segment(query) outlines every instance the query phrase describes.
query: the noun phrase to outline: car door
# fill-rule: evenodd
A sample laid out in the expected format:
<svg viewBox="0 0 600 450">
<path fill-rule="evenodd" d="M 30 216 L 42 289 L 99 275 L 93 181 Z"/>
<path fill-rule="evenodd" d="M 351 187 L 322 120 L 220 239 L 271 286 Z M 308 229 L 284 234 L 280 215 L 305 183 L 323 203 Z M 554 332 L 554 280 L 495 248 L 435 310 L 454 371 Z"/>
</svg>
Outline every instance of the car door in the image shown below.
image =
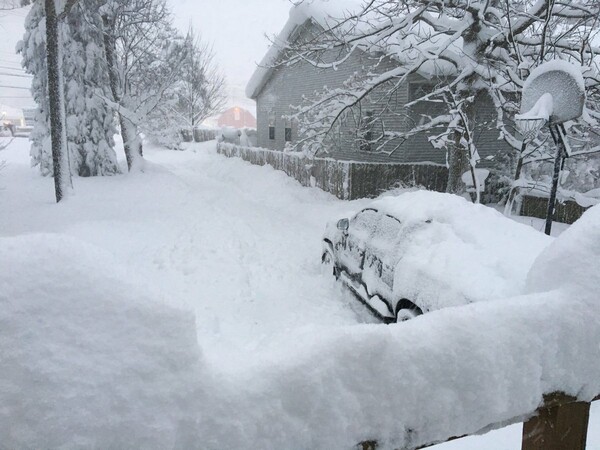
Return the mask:
<svg viewBox="0 0 600 450">
<path fill-rule="evenodd" d="M 359 213 L 350 221 L 347 233 L 346 242 L 346 246 L 342 255 L 342 263 L 350 275 L 360 277 L 364 267 L 366 250 L 369 242 L 375 231 L 380 215 L 375 209 L 365 209 Z"/>
<path fill-rule="evenodd" d="M 393 283 L 397 248 L 396 249 L 401 229 L 401 222 L 393 216 L 384 214 L 378 223 L 377 228 L 372 241 L 372 250 L 378 261 L 379 277 L 385 286 L 384 290 L 389 290 L 390 295 L 393 288 Z"/>
</svg>

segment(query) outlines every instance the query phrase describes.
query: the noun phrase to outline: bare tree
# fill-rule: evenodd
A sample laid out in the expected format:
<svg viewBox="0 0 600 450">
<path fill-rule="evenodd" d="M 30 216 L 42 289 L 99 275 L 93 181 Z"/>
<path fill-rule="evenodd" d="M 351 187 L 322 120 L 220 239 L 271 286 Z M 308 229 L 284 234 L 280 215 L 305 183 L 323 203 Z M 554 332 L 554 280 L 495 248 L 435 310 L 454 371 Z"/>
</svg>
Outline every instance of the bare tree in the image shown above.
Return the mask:
<svg viewBox="0 0 600 450">
<path fill-rule="evenodd" d="M 223 108 L 226 100 L 224 78 L 216 66 L 214 60 L 214 53 L 212 49 L 207 43 L 203 43 L 199 36 L 196 35 L 191 27 L 185 39 L 185 56 L 180 69 L 179 80 L 176 88 L 178 100 L 176 108 L 188 125 L 192 128 Z"/>
<path fill-rule="evenodd" d="M 168 90 L 176 82 L 180 65 L 184 58 L 185 53 L 182 40 L 171 25 L 169 12 L 164 0 L 108 0 L 100 10 L 104 31 L 104 44 L 112 99 L 104 99 L 118 111 L 121 132 L 129 170 L 141 170 L 143 158 L 142 143 L 139 128 L 146 118 L 159 104 Z"/>
<path fill-rule="evenodd" d="M 144 133 L 156 143 L 171 148 L 179 149 L 183 138 L 182 133 L 192 136 L 197 125 L 223 108 L 226 98 L 224 88 L 224 78 L 219 71 L 214 60 L 214 54 L 209 44 L 202 41 L 191 27 L 183 41 L 183 55 L 177 70 L 176 79 L 171 88 L 166 91 L 162 101 L 150 115 L 144 126 Z"/>
<path fill-rule="evenodd" d="M 463 189 L 459 176 L 478 162 L 477 146 L 469 127 L 478 126 L 469 120 L 476 96 L 483 91 L 496 107 L 495 127 L 499 136 L 517 151 L 521 151 L 521 139 L 515 132 L 511 118 L 518 109 L 523 81 L 530 70 L 545 60 L 556 58 L 571 60 L 582 66 L 589 90 L 598 88 L 599 82 L 598 72 L 594 69 L 594 57 L 600 49 L 593 44 L 593 35 L 597 34 L 600 5 L 596 0 L 561 1 L 557 0 L 530 1 L 526 0 L 368 0 L 359 8 L 320 24 L 321 31 L 290 43 L 281 43 L 283 57 L 273 64 L 277 67 L 305 63 L 326 70 L 334 70 L 359 51 L 373 55 L 374 63 L 363 73 L 354 75 L 340 87 L 324 90 L 308 100 L 296 113 L 303 139 L 300 144 L 310 153 L 322 148 L 325 139 L 343 118 L 366 101 L 379 103 L 379 118 L 389 112 L 391 100 L 413 74 L 426 72 L 437 85 L 405 106 L 409 108 L 423 102 L 436 101 L 448 106 L 441 111 L 424 117 L 425 121 L 407 130 L 385 129 L 376 143 L 375 150 L 383 153 L 397 151 L 394 142 L 400 142 L 417 133 L 428 131 L 435 135 L 430 139 L 433 145 L 447 150 L 450 173 L 448 189 L 452 193 Z M 599 117 L 596 109 L 588 108 L 587 118 Z"/>
</svg>

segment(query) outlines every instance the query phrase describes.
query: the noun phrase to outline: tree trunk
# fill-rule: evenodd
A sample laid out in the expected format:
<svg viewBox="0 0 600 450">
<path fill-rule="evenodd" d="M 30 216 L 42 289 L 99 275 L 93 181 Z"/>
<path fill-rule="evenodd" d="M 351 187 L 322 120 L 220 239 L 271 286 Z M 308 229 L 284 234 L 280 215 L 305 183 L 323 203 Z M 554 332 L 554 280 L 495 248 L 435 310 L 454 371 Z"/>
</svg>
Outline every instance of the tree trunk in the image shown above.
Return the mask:
<svg viewBox="0 0 600 450">
<path fill-rule="evenodd" d="M 139 171 L 143 169 L 143 155 L 142 142 L 136 125 L 119 113 L 119 120 L 126 158 L 129 171 Z"/>
<path fill-rule="evenodd" d="M 461 134 L 457 131 L 455 134 L 454 144 L 448 149 L 448 167 L 449 171 L 448 178 L 448 182 L 446 192 L 460 195 L 464 193 L 466 189 L 465 185 L 462 181 L 462 174 L 468 170 L 470 165 L 466 149 L 460 144 L 461 138 Z"/>
<path fill-rule="evenodd" d="M 128 171 L 141 170 L 143 165 L 143 156 L 142 145 L 137 126 L 120 113 L 118 113 L 121 132 L 128 168 Z M 109 77 L 109 83 L 114 102 L 118 104 L 122 104 L 122 98 L 119 86 L 120 84 L 118 79 L 116 61 L 116 50 L 114 41 L 109 33 L 113 28 L 108 18 L 103 15 L 104 37 L 104 45 Z"/>
<path fill-rule="evenodd" d="M 45 0 L 46 26 L 46 43 L 47 65 L 49 108 L 51 143 L 52 149 L 53 171 L 56 201 L 60 202 L 64 197 L 68 191 L 70 172 L 66 159 L 63 130 L 64 126 L 63 119 L 60 79 L 59 56 L 59 41 L 58 18 L 55 5 L 55 0 Z"/>
</svg>

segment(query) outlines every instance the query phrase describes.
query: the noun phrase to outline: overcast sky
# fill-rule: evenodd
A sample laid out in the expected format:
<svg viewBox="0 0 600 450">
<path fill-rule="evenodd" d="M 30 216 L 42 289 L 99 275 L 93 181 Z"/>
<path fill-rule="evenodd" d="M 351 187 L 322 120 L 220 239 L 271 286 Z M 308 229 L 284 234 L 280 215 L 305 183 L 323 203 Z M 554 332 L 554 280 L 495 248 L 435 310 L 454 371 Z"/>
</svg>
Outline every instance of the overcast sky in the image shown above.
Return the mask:
<svg viewBox="0 0 600 450">
<path fill-rule="evenodd" d="M 24 33 L 24 21 L 27 11 L 25 8 L 13 11 L 4 11 L 0 13 L 0 105 L 5 105 L 16 108 L 30 107 L 35 104 L 29 93 L 29 88 L 31 84 L 31 78 L 25 74 L 21 67 L 21 57 L 15 53 L 15 47 L 17 43 L 22 37 Z"/>
<path fill-rule="evenodd" d="M 287 20 L 291 3 L 287 0 L 168 0 L 174 16 L 175 25 L 185 32 L 191 23 L 203 39 L 213 44 L 218 63 L 227 79 L 230 105 L 240 105 L 254 111 L 255 107 L 253 101 L 246 99 L 244 92 L 245 85 L 268 48 L 269 42 L 265 35 L 272 36 L 280 31 Z M 20 57 L 14 53 L 14 47 L 23 34 L 23 24 L 26 9 L 0 14 L 0 66 L 4 66 L 0 72 L 0 103 L 18 107 L 29 106 L 33 103 L 26 90 L 9 88 L 5 86 L 27 87 L 30 83 L 28 78 L 13 75 L 23 75 L 20 69 Z"/>
<path fill-rule="evenodd" d="M 281 30 L 287 20 L 291 4 L 288 0 L 168 0 L 173 12 L 176 26 L 182 30 L 186 30 L 191 22 L 195 30 L 201 34 L 203 39 L 213 43 L 218 62 L 224 73 L 228 82 L 231 105 L 238 104 L 254 111 L 254 102 L 245 98 L 244 89 L 256 66 L 268 49 L 270 43 L 264 34 L 271 36 Z"/>
</svg>

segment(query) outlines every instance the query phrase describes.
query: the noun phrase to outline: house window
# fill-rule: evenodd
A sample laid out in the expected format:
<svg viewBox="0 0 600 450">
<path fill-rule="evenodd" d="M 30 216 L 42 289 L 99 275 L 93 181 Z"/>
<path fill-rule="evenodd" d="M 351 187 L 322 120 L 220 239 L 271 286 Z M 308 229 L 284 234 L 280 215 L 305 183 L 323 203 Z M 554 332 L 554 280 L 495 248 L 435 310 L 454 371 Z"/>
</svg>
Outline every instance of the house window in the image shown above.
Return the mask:
<svg viewBox="0 0 600 450">
<path fill-rule="evenodd" d="M 284 118 L 285 129 L 284 137 L 285 135 L 285 142 L 289 142 L 292 141 L 292 131 L 291 122 L 289 118 Z"/>
<path fill-rule="evenodd" d="M 270 141 L 275 139 L 275 115 L 273 111 L 272 110 L 269 114 L 269 125 L 268 129 L 269 137 Z"/>
</svg>

